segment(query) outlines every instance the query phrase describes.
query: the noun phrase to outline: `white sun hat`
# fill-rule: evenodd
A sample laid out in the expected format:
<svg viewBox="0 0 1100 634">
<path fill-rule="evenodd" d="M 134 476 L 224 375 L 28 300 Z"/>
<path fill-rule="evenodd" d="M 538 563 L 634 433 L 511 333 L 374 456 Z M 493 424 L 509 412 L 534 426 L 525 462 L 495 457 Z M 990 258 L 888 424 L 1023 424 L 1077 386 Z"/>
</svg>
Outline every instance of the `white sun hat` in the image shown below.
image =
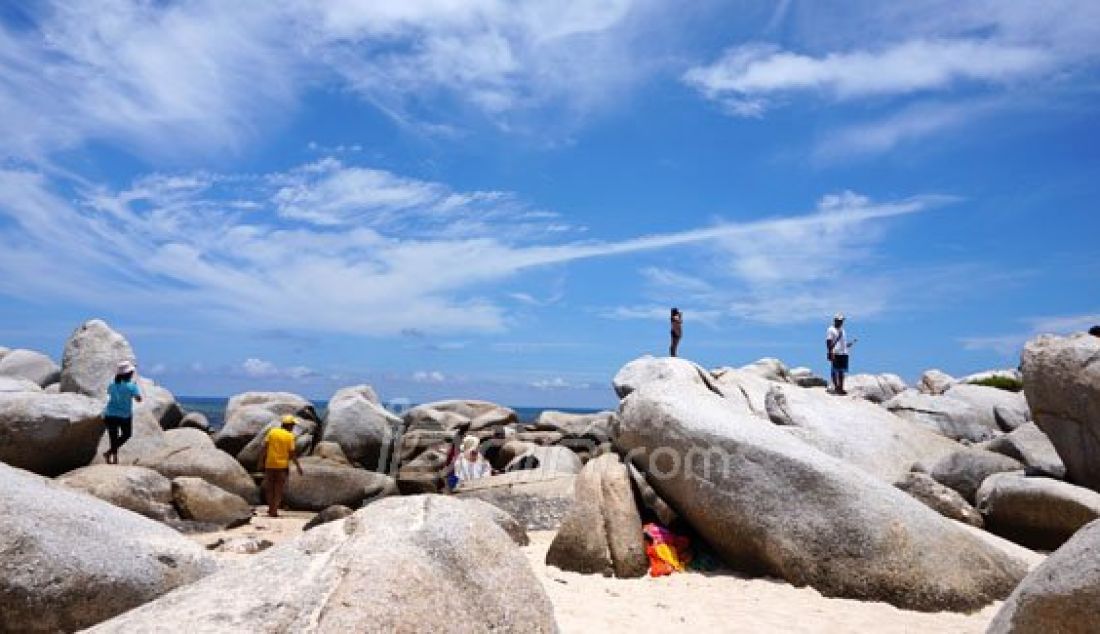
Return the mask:
<svg viewBox="0 0 1100 634">
<path fill-rule="evenodd" d="M 127 374 L 131 373 L 135 371 L 135 367 L 132 361 L 128 360 L 123 360 L 117 364 L 116 374 Z"/>
</svg>

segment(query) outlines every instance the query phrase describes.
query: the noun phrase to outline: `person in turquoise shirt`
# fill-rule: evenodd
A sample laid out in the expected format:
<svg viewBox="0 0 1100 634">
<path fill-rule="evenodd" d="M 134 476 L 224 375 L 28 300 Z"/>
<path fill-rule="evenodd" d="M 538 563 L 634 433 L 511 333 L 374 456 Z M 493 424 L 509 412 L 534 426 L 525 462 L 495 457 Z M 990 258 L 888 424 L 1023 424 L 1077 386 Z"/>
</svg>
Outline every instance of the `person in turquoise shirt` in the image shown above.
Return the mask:
<svg viewBox="0 0 1100 634">
<path fill-rule="evenodd" d="M 118 464 L 118 449 L 132 437 L 133 401 L 142 402 L 141 390 L 134 379 L 135 367 L 131 361 L 119 362 L 114 380 L 108 387 L 108 400 L 103 416 L 107 428 L 110 446 L 104 457 L 107 464 Z"/>
</svg>

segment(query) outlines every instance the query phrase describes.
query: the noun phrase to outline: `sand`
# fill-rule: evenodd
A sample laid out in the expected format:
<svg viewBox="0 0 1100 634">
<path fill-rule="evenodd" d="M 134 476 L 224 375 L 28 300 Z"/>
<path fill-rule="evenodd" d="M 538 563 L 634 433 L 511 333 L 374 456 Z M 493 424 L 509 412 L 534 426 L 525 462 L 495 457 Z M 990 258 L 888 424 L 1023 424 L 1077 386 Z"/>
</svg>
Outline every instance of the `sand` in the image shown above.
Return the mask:
<svg viewBox="0 0 1100 634">
<path fill-rule="evenodd" d="M 544 563 L 545 554 L 554 536 L 554 532 L 531 532 L 531 545 L 523 549 L 555 606 L 557 620 L 563 634 L 586 632 L 627 632 L 636 633 L 682 631 L 699 632 L 801 632 L 828 633 L 854 632 L 897 633 L 983 633 L 1001 604 L 996 603 L 975 614 L 925 613 L 900 610 L 887 604 L 828 598 L 809 588 L 796 588 L 781 580 L 744 578 L 731 573 L 684 573 L 666 577 L 625 580 L 565 572 Z"/>
<path fill-rule="evenodd" d="M 975 614 L 925 613 L 900 610 L 887 604 L 828 598 L 809 588 L 796 588 L 780 580 L 745 578 L 729 572 L 679 574 L 668 577 L 625 580 L 566 572 L 543 563 L 554 532 L 530 532 L 531 544 L 523 549 L 555 607 L 557 620 L 563 634 L 587 632 L 621 633 L 674 632 L 798 632 L 829 633 L 858 632 L 930 634 L 940 632 L 956 634 L 984 632 L 1001 604 L 993 604 Z M 236 529 L 191 535 L 199 544 L 208 545 L 225 539 L 250 537 L 278 544 L 294 538 L 313 514 L 304 512 L 286 512 L 282 518 L 267 518 L 259 507 L 251 524 Z M 240 553 L 212 551 L 226 563 L 254 556 Z"/>
</svg>

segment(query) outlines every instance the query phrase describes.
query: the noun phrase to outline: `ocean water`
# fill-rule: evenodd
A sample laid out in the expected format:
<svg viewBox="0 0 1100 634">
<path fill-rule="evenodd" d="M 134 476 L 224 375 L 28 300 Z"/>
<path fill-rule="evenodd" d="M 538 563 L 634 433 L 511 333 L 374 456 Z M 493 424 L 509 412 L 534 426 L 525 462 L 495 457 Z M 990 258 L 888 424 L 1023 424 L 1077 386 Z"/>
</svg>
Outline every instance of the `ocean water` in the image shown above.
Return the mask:
<svg viewBox="0 0 1100 634">
<path fill-rule="evenodd" d="M 224 413 L 229 399 L 221 397 L 177 397 L 177 401 L 185 411 L 189 412 L 193 411 L 202 413 L 208 420 L 212 429 L 219 429 L 224 424 Z M 597 409 L 571 408 L 564 407 L 511 407 L 517 414 L 522 424 L 529 424 L 536 420 L 542 411 L 551 410 L 582 414 L 593 413 L 601 411 Z M 313 401 L 314 406 L 320 416 L 324 416 L 328 401 Z M 408 409 L 407 405 L 402 405 L 401 410 Z"/>
</svg>

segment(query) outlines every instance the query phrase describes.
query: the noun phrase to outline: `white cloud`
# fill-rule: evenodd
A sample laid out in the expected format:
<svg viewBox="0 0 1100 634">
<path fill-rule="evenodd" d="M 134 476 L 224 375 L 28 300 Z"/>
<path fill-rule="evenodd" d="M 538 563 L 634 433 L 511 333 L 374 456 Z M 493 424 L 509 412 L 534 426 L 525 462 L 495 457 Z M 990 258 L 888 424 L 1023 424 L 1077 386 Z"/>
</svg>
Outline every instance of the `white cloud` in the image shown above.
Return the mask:
<svg viewBox="0 0 1100 634">
<path fill-rule="evenodd" d="M 549 378 L 539 379 L 531 382 L 530 386 L 538 389 L 547 390 L 564 390 L 569 389 L 584 390 L 592 388 L 590 383 L 577 383 L 567 380 L 560 376 Z"/>
<path fill-rule="evenodd" d="M 443 383 L 447 378 L 441 371 L 417 371 L 412 376 L 413 381 L 419 383 Z"/>
<path fill-rule="evenodd" d="M 248 358 L 240 366 L 241 371 L 250 378 L 286 378 L 294 380 L 302 380 L 321 376 L 318 372 L 304 366 L 297 366 L 282 368 L 271 362 L 257 358 Z"/>
<path fill-rule="evenodd" d="M 729 50 L 714 64 L 689 70 L 683 78 L 711 99 L 749 108 L 749 113 L 758 113 L 764 109 L 768 97 L 803 91 L 822 93 L 838 99 L 907 94 L 943 89 L 965 81 L 998 83 L 1039 74 L 1051 69 L 1053 61 L 1048 53 L 1038 48 L 1002 44 L 985 40 L 912 40 L 881 50 L 832 53 L 817 57 L 798 54 L 763 45 L 745 45 Z"/>
<path fill-rule="evenodd" d="M 279 370 L 273 363 L 256 358 L 248 358 L 242 363 L 241 368 L 246 375 L 252 377 L 257 378 L 277 376 L 279 374 Z"/>
<path fill-rule="evenodd" d="M 17 296 L 62 298 L 93 308 L 120 301 L 144 311 L 156 309 L 209 321 L 261 328 L 376 335 L 409 332 L 453 333 L 502 331 L 506 325 L 506 308 L 487 296 L 491 287 L 530 269 L 700 244 L 731 254 L 734 272 L 763 284 L 814 280 L 822 263 L 839 264 L 861 252 L 862 236 L 874 235 L 879 220 L 920 212 L 941 201 L 930 196 L 879 204 L 851 196 L 830 199 L 814 213 L 605 242 L 531 243 L 530 231 L 511 231 L 510 226 L 534 226 L 526 214 L 486 208 L 490 222 L 483 221 L 480 208 L 467 209 L 419 238 L 416 227 L 313 226 L 284 228 L 266 190 L 280 178 L 251 179 L 237 175 L 154 176 L 138 180 L 131 188 L 119 192 L 102 187 L 79 188 L 74 199 L 54 193 L 61 185 L 35 172 L 0 169 L 0 217 L 9 223 L 0 238 L 0 292 Z M 237 208 L 243 190 L 256 193 L 262 208 Z M 713 307 L 692 308 L 700 318 Z"/>
<path fill-rule="evenodd" d="M 404 0 L 396 2 L 277 0 L 250 4 L 203 0 L 184 3 L 152 3 L 139 0 L 54 0 L 23 7 L 27 25 L 0 24 L 0 153 L 33 160 L 94 140 L 104 140 L 160 158 L 195 149 L 235 149 L 261 133 L 263 123 L 289 116 L 307 90 L 349 88 L 393 118 L 438 131 L 452 127 L 430 119 L 455 119 L 464 112 L 479 112 L 496 118 L 550 104 L 566 112 L 583 112 L 615 96 L 643 67 L 630 62 L 628 24 L 636 3 L 631 0 L 569 0 L 544 6 L 521 5 L 503 0 Z"/>
</svg>

